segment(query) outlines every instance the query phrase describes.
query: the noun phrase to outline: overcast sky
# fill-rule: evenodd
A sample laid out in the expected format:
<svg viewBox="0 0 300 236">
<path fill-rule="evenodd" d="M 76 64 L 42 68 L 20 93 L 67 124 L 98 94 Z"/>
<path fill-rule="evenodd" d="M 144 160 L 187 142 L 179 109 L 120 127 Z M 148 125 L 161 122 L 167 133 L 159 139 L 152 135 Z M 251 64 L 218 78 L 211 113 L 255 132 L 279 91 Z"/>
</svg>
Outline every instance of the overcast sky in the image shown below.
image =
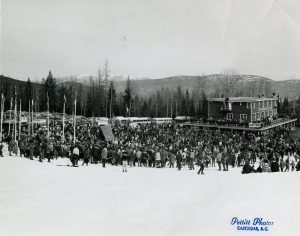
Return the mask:
<svg viewBox="0 0 300 236">
<path fill-rule="evenodd" d="M 253 74 L 267 76 L 272 79 L 286 79 L 294 74 L 300 80 L 300 0 L 281 0 L 276 1 L 268 0 L 2 0 L 1 25 L 1 74 L 20 79 L 35 79 L 45 77 L 50 69 L 55 76 L 82 75 L 96 75 L 99 65 L 104 63 L 106 57 L 109 61 L 112 75 L 129 75 L 134 78 L 139 77 L 157 78 L 178 75 L 197 75 L 223 72 L 223 68 L 233 68 L 242 74 Z"/>
</svg>

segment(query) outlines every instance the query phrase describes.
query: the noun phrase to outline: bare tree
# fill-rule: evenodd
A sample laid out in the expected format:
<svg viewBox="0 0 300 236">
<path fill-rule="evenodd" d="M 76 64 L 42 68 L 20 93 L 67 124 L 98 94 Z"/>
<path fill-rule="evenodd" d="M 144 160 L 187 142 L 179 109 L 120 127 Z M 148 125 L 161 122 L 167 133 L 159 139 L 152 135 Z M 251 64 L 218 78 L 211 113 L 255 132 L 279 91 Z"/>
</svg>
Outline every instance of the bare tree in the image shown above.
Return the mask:
<svg viewBox="0 0 300 236">
<path fill-rule="evenodd" d="M 109 62 L 107 58 L 105 61 L 105 62 L 103 70 L 103 74 L 105 86 L 104 92 L 105 100 L 105 117 L 108 117 L 107 111 L 108 109 L 107 110 L 108 104 L 108 100 L 107 96 L 108 92 L 108 82 L 110 74 Z"/>
<path fill-rule="evenodd" d="M 266 81 L 265 79 L 264 86 L 264 94 L 266 97 L 270 97 L 271 96 L 273 91 L 272 90 L 272 85 L 271 81 L 267 79 Z"/>
<path fill-rule="evenodd" d="M 199 91 L 198 95 L 198 99 L 201 111 L 203 109 L 204 103 L 203 99 L 201 99 L 205 97 L 205 91 L 207 82 L 207 78 L 203 73 L 198 80 L 197 83 L 198 91 Z"/>
<path fill-rule="evenodd" d="M 291 75 L 290 77 L 289 75 L 288 85 L 289 83 L 289 90 L 290 94 L 289 98 L 293 103 L 293 112 L 295 115 L 296 111 L 296 101 L 299 93 L 300 87 L 299 89 L 299 84 L 296 79 L 295 75 Z"/>
<path fill-rule="evenodd" d="M 237 75 L 237 73 L 234 69 L 230 68 L 228 69 L 224 69 L 223 72 L 218 81 L 218 85 L 217 85 L 219 89 L 222 93 L 224 97 L 228 97 L 234 94 L 235 87 L 239 78 Z"/>
<path fill-rule="evenodd" d="M 207 82 L 207 77 L 203 74 L 202 74 L 197 81 L 198 92 L 199 91 L 201 93 L 203 93 L 205 90 Z"/>
<path fill-rule="evenodd" d="M 250 81 L 247 85 L 246 88 L 249 94 L 249 96 L 254 96 L 255 98 L 258 94 L 257 93 L 257 84 L 256 80 L 252 80 L 254 81 Z"/>
</svg>

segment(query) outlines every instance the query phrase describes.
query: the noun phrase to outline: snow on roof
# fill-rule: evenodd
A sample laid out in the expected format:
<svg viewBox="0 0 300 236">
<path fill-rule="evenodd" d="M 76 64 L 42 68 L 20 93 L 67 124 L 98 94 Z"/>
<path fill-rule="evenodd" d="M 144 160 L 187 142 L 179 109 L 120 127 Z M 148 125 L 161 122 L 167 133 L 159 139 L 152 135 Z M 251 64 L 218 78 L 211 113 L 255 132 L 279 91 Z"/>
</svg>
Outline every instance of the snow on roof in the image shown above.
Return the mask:
<svg viewBox="0 0 300 236">
<path fill-rule="evenodd" d="M 274 100 L 277 98 L 268 98 L 264 97 L 258 98 L 260 97 L 229 97 L 229 102 L 248 102 L 261 101 L 265 101 Z M 225 98 L 209 98 L 208 101 L 223 102 L 225 101 Z"/>
<path fill-rule="evenodd" d="M 179 116 L 175 117 L 175 120 L 185 120 L 191 118 L 188 116 Z"/>
</svg>

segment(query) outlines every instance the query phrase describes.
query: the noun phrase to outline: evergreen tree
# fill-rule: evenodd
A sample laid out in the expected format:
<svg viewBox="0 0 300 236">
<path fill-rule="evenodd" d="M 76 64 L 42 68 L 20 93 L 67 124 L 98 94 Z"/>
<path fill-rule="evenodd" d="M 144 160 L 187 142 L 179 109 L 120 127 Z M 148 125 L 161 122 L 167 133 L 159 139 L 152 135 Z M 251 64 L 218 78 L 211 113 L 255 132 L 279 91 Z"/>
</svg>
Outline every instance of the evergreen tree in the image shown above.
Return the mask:
<svg viewBox="0 0 300 236">
<path fill-rule="evenodd" d="M 68 88 L 67 90 L 66 88 L 66 113 L 71 115 L 72 113 L 73 115 L 74 106 L 73 108 L 74 100 L 73 87 L 71 83 Z"/>
<path fill-rule="evenodd" d="M 41 109 L 45 111 L 47 110 L 47 93 L 49 97 L 49 108 L 50 112 L 57 111 L 57 106 L 56 101 L 57 103 L 56 88 L 56 81 L 54 77 L 53 76 L 51 71 L 49 71 L 49 73 L 46 79 L 47 80 L 43 79 L 43 89 L 44 93 L 42 95 L 42 101 L 43 101 L 41 105 L 42 106 Z"/>
<path fill-rule="evenodd" d="M 183 99 L 182 91 L 180 86 L 178 86 L 177 89 L 177 91 L 174 97 L 174 102 L 175 104 L 174 109 L 175 107 L 174 112 L 174 114 L 175 116 L 182 115 L 181 106 L 182 108 L 182 97 Z"/>
<path fill-rule="evenodd" d="M 196 116 L 196 112 L 193 98 L 190 102 L 189 113 L 189 115 L 193 117 Z"/>
<path fill-rule="evenodd" d="M 93 102 L 93 98 L 92 91 L 90 90 L 87 95 L 87 102 L 86 111 L 86 115 L 87 117 L 91 117 L 94 116 L 93 109 L 93 105 L 92 107 Z"/>
<path fill-rule="evenodd" d="M 128 108 L 130 113 L 132 99 L 133 97 L 133 93 L 130 79 L 129 77 L 127 78 L 126 87 L 124 93 L 123 100 L 124 98 L 124 113 L 128 115 L 130 114 L 127 114 L 127 110 Z"/>
<path fill-rule="evenodd" d="M 78 115 L 82 115 L 83 112 L 82 107 L 83 100 L 82 97 L 83 90 L 82 89 L 82 85 L 80 82 L 79 88 L 77 92 L 77 96 L 76 113 Z"/>
<path fill-rule="evenodd" d="M 24 110 L 28 111 L 29 109 L 29 103 L 31 100 L 33 96 L 33 91 L 32 84 L 30 80 L 30 78 L 28 78 L 25 88 L 25 95 L 26 96 L 22 97 L 22 106 L 23 110 Z"/>
<path fill-rule="evenodd" d="M 149 117 L 150 116 L 149 113 L 149 109 L 148 105 L 146 101 L 144 101 L 141 111 L 141 116 L 144 117 Z"/>
<path fill-rule="evenodd" d="M 111 80 L 108 93 L 108 114 L 110 117 L 110 113 L 112 117 L 118 115 L 119 115 L 119 109 L 118 107 L 116 97 L 117 99 L 116 93 L 113 82 Z"/>
<path fill-rule="evenodd" d="M 199 101 L 198 116 L 201 117 L 206 117 L 207 109 L 207 100 L 205 92 L 203 91 L 201 94 L 200 100 Z"/>
<path fill-rule="evenodd" d="M 58 91 L 58 101 L 57 108 L 59 113 L 62 113 L 63 112 L 64 96 L 68 96 L 65 94 L 67 94 L 67 90 L 64 84 L 62 83 L 59 88 Z"/>
<path fill-rule="evenodd" d="M 282 102 L 282 106 L 281 110 L 282 114 L 287 115 L 289 115 L 290 111 L 289 113 L 289 102 L 287 97 L 285 97 L 283 103 Z"/>
<path fill-rule="evenodd" d="M 190 97 L 188 89 L 186 89 L 185 98 L 184 107 L 182 107 L 183 113 L 185 116 L 190 116 Z"/>
<path fill-rule="evenodd" d="M 188 114 L 188 110 L 189 108 L 187 106 L 186 99 L 184 98 L 181 99 L 181 104 L 180 115 L 187 116 Z"/>
</svg>

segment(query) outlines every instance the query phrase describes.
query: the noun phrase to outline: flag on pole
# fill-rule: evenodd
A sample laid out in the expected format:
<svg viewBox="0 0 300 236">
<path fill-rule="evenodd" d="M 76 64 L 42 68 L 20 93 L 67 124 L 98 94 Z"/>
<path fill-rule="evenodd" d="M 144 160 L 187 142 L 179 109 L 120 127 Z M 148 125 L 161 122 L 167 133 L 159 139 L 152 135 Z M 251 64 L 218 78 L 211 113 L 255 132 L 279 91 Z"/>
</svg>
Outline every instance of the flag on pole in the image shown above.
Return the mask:
<svg viewBox="0 0 300 236">
<path fill-rule="evenodd" d="M 49 100 L 48 91 L 47 94 L 47 137 L 48 139 L 50 135 L 49 130 Z"/>
<path fill-rule="evenodd" d="M 17 94 L 16 85 L 15 88 L 15 98 L 14 111 L 15 109 L 14 114 L 14 121 L 15 119 L 14 126 L 14 139 L 16 142 L 17 130 Z"/>
<path fill-rule="evenodd" d="M 77 101 L 77 92 L 76 90 L 75 97 L 74 104 L 76 107 Z"/>
<path fill-rule="evenodd" d="M 31 102 L 32 102 L 31 110 L 32 110 L 31 114 L 32 118 L 31 116 L 31 121 L 32 125 L 31 123 L 32 132 L 32 136 L 34 133 L 34 125 L 33 120 L 34 116 L 33 111 L 34 113 L 34 101 L 32 98 Z"/>
<path fill-rule="evenodd" d="M 65 109 L 66 97 L 64 93 L 64 100 L 63 109 L 63 113 L 62 128 L 62 139 L 64 142 L 65 138 L 64 133 L 65 119 Z"/>
<path fill-rule="evenodd" d="M 20 102 L 19 117 L 19 122 L 20 120 L 19 125 L 19 141 L 21 137 L 21 122 L 22 118 L 21 111 L 21 105 L 22 101 L 20 97 Z"/>
<path fill-rule="evenodd" d="M 73 130 L 74 134 L 74 138 L 73 140 L 74 142 L 74 146 L 76 142 L 76 110 L 77 96 L 77 90 L 75 94 L 74 107 L 74 132 Z"/>
<path fill-rule="evenodd" d="M 48 91 L 47 94 L 47 108 L 49 111 L 49 100 Z"/>
<path fill-rule="evenodd" d="M 4 103 L 5 99 L 3 93 L 1 95 L 1 116 L 0 120 L 1 118 L 0 123 L 1 121 L 0 128 L 0 141 L 2 141 L 2 134 L 3 126 L 2 128 L 3 122 L 3 117 L 4 107 Z"/>
<path fill-rule="evenodd" d="M 1 95 L 1 106 L 3 104 L 4 106 L 5 98 L 3 92 Z"/>
</svg>

